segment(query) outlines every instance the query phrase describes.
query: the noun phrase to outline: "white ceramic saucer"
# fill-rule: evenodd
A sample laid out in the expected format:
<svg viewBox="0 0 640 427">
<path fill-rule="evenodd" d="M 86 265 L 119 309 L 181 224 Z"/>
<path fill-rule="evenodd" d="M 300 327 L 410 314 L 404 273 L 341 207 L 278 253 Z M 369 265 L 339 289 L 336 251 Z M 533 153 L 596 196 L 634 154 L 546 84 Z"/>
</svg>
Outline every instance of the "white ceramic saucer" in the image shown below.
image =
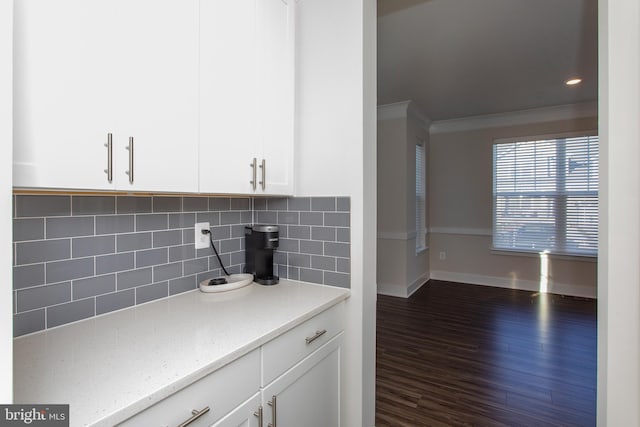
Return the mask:
<svg viewBox="0 0 640 427">
<path fill-rule="evenodd" d="M 238 289 L 248 285 L 253 282 L 253 274 L 231 274 L 230 276 L 222 276 L 227 279 L 227 283 L 219 285 L 208 285 L 211 278 L 201 281 L 199 284 L 200 291 L 207 293 L 223 292 Z"/>
</svg>

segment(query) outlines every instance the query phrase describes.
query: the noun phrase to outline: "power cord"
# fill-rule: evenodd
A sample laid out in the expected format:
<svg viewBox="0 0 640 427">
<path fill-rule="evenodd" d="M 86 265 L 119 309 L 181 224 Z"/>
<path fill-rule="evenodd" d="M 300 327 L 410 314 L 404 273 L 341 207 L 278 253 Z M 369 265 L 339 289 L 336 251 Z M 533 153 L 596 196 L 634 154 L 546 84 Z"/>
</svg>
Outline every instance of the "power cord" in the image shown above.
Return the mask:
<svg viewBox="0 0 640 427">
<path fill-rule="evenodd" d="M 215 246 L 213 242 L 211 230 L 203 229 L 202 231 L 201 229 L 202 234 L 209 234 L 210 240 L 210 244 L 218 260 L 220 265 L 226 276 L 230 276 L 221 260 L 221 259 Z"/>
</svg>

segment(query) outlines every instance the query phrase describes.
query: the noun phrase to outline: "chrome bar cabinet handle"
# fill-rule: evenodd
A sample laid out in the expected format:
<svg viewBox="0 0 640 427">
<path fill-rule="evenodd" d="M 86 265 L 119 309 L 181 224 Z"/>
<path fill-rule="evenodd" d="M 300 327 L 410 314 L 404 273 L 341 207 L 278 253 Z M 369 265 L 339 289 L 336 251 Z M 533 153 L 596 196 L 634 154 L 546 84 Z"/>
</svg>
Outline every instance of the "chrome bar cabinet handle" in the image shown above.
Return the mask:
<svg viewBox="0 0 640 427">
<path fill-rule="evenodd" d="M 206 407 L 199 411 L 195 410 L 192 410 L 192 416 L 177 426 L 180 427 L 185 427 L 192 423 L 201 417 L 205 414 L 210 411 L 210 410 L 209 406 L 206 406 Z"/>
<path fill-rule="evenodd" d="M 107 175 L 108 182 L 112 184 L 113 176 L 113 152 L 112 137 L 112 133 L 107 133 L 107 143 L 103 145 L 107 148 L 107 167 L 104 171 Z"/>
<path fill-rule="evenodd" d="M 263 191 L 265 190 L 266 186 L 266 160 L 264 159 L 262 159 L 261 165 L 260 165 L 262 177 L 262 180 L 258 183 L 260 183 Z"/>
<path fill-rule="evenodd" d="M 134 137 L 129 137 L 129 144 L 126 148 L 129 152 L 129 170 L 125 173 L 129 175 L 129 180 L 130 184 L 133 184 L 134 180 Z"/>
<path fill-rule="evenodd" d="M 269 404 L 268 405 L 272 407 L 272 423 L 268 423 L 268 427 L 277 427 L 277 396 L 273 394 L 272 399 L 273 400 L 266 402 Z"/>
<path fill-rule="evenodd" d="M 310 344 L 311 343 L 326 333 L 328 331 L 325 329 L 319 331 L 318 332 L 317 330 L 313 336 L 305 338 L 306 344 Z"/>
<path fill-rule="evenodd" d="M 254 416 L 258 418 L 258 427 L 263 427 L 263 407 L 261 406 L 260 405 L 258 409 L 255 413 L 254 411 Z"/>
<path fill-rule="evenodd" d="M 257 159 L 253 157 L 253 160 L 251 164 L 250 163 L 250 167 L 252 167 L 252 178 L 253 178 L 250 182 L 254 191 L 256 190 L 257 186 Z"/>
</svg>

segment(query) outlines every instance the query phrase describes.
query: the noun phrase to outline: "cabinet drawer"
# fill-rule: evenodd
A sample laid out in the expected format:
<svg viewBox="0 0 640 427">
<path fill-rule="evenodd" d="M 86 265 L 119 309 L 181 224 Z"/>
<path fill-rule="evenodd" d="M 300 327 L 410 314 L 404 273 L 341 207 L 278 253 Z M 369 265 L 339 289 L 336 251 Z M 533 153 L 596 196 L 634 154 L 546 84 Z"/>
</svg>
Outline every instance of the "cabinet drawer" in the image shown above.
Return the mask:
<svg viewBox="0 0 640 427">
<path fill-rule="evenodd" d="M 176 426 L 190 418 L 194 409 L 199 411 L 208 406 L 210 410 L 189 426 L 209 426 L 221 418 L 259 390 L 260 368 L 260 359 L 259 348 L 250 353 L 212 373 L 126 420 L 120 426 L 132 427 L 137 426 Z"/>
<path fill-rule="evenodd" d="M 280 375 L 327 342 L 344 329 L 344 302 L 341 302 L 308 320 L 302 324 L 269 342 L 262 346 L 262 386 L 267 385 Z"/>
</svg>

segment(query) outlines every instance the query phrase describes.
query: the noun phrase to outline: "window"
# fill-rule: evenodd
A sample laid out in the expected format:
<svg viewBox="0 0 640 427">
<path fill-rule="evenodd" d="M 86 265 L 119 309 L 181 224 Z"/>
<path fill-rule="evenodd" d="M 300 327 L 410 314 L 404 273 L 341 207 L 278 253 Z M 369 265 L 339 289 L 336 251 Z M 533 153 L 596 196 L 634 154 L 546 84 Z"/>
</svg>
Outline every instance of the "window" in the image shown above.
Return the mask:
<svg viewBox="0 0 640 427">
<path fill-rule="evenodd" d="M 597 256 L 598 228 L 598 136 L 581 136 L 573 137 L 527 141 L 495 143 L 493 153 L 494 178 L 493 183 L 493 245 L 494 249 L 551 253 L 587 256 Z"/>
<path fill-rule="evenodd" d="M 416 250 L 419 251 L 426 248 L 426 196 L 425 161 L 425 145 L 423 141 L 419 140 L 416 146 L 416 183 L 415 187 L 416 191 L 416 243 Z"/>
</svg>

